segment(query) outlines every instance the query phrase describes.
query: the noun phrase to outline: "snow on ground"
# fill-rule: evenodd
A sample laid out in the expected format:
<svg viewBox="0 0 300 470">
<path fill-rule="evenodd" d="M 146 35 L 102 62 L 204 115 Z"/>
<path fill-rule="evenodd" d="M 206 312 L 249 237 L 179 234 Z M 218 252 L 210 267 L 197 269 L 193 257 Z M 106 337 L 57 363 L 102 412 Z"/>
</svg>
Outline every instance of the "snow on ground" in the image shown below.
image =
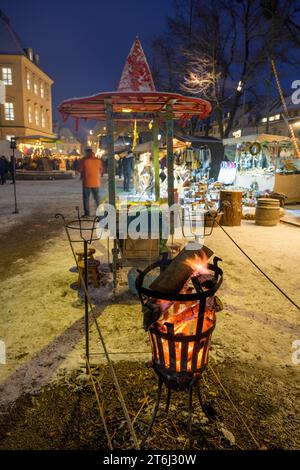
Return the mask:
<svg viewBox="0 0 300 470">
<path fill-rule="evenodd" d="M 80 180 L 61 181 L 18 182 L 19 215 L 13 215 L 12 184 L 0 188 L 0 234 L 1 238 L 0 295 L 0 340 L 5 342 L 7 350 L 7 363 L 0 366 L 0 404 L 6 405 L 16 399 L 22 392 L 36 390 L 49 381 L 59 372 L 72 369 L 83 363 L 84 343 L 83 303 L 77 292 L 69 287 L 77 278 L 77 274 L 71 271 L 75 263 L 60 221 L 54 220 L 54 213 L 61 212 L 71 215 L 75 205 L 81 204 Z M 283 390 L 283 384 L 295 393 L 295 407 L 299 396 L 299 378 L 300 366 L 292 363 L 292 343 L 300 338 L 299 311 L 272 286 L 242 254 L 225 235 L 219 227 L 205 242 L 221 259 L 224 272 L 224 283 L 218 294 L 224 304 L 224 310 L 218 314 L 217 326 L 213 336 L 212 360 L 223 362 L 230 358 L 246 366 L 250 364 L 272 373 L 278 386 L 278 394 Z M 298 227 L 282 224 L 275 227 L 259 227 L 250 221 L 243 221 L 241 227 L 226 227 L 228 232 L 266 273 L 296 302 L 300 305 L 300 233 Z M 142 328 L 141 310 L 137 299 L 125 293 L 113 304 L 109 285 L 100 289 L 96 297 L 101 300 L 97 314 L 104 338 L 112 360 L 148 360 L 150 349 L 147 337 Z M 91 341 L 92 361 L 104 361 L 94 326 L 91 326 Z M 98 245 L 96 255 L 103 263 L 107 262 L 106 244 Z M 106 194 L 104 181 L 102 195 Z"/>
</svg>

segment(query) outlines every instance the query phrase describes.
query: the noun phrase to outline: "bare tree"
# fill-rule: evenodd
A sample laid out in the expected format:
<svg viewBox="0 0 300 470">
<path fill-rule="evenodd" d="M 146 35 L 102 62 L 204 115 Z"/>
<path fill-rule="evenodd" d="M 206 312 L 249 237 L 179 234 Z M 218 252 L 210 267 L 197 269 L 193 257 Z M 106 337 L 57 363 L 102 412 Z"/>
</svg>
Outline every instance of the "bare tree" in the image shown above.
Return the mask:
<svg viewBox="0 0 300 470">
<path fill-rule="evenodd" d="M 270 80 L 270 60 L 274 59 L 283 64 L 297 62 L 294 48 L 299 48 L 300 36 L 299 15 L 300 11 L 299 2 L 291 0 L 212 0 L 208 2 L 204 0 L 176 0 L 176 14 L 167 20 L 167 36 L 169 42 L 172 37 L 172 62 L 177 65 L 170 72 L 174 74 L 174 84 L 181 83 L 181 89 L 188 93 L 208 99 L 212 103 L 221 138 L 228 137 L 233 127 L 237 111 L 243 97 L 262 95 L 266 94 L 266 87 Z M 225 111 L 230 115 L 225 124 L 223 117 Z M 165 62 L 161 62 L 161 72 Z"/>
</svg>

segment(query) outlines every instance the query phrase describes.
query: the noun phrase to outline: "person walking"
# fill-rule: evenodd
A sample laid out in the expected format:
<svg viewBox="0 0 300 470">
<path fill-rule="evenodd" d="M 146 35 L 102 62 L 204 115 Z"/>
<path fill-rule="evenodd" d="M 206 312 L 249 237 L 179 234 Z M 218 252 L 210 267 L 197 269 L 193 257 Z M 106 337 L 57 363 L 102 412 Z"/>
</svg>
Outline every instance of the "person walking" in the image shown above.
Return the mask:
<svg viewBox="0 0 300 470">
<path fill-rule="evenodd" d="M 6 179 L 6 174 L 8 170 L 8 163 L 4 155 L 0 157 L 0 178 L 2 186 L 4 183 L 5 185 Z"/>
<path fill-rule="evenodd" d="M 134 166 L 134 157 L 131 151 L 128 151 L 126 156 L 122 158 L 122 166 L 124 178 L 123 186 L 123 190 L 126 192 L 130 192 L 130 181 L 132 174 Z"/>
<path fill-rule="evenodd" d="M 79 161 L 77 170 L 81 175 L 83 191 L 83 197 L 84 217 L 88 217 L 90 215 L 89 202 L 91 192 L 98 208 L 100 201 L 99 188 L 100 190 L 100 174 L 103 172 L 101 160 L 96 158 L 94 153 L 91 148 L 87 148 L 85 152 L 85 156 Z"/>
</svg>

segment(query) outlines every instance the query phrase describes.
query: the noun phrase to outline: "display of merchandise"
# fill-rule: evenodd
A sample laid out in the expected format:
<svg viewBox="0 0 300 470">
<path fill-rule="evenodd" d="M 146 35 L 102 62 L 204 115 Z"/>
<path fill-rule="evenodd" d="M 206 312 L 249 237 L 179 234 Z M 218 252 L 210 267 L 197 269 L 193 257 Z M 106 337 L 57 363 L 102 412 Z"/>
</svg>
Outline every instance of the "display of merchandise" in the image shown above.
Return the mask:
<svg viewBox="0 0 300 470">
<path fill-rule="evenodd" d="M 220 171 L 218 176 L 217 181 L 226 185 L 233 184 L 235 180 L 237 172 L 237 165 L 235 162 L 231 162 L 223 161 L 222 163 L 221 161 Z"/>
</svg>

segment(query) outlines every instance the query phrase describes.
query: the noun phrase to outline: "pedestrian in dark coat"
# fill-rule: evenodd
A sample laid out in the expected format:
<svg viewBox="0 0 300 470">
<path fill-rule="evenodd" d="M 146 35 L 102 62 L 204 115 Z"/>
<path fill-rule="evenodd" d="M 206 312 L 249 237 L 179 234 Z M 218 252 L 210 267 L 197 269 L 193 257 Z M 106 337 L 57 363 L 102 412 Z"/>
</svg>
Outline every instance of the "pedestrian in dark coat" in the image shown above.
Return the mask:
<svg viewBox="0 0 300 470">
<path fill-rule="evenodd" d="M 5 157 L 6 156 L 1 156 L 0 161 L 0 178 L 2 186 L 4 183 L 5 185 L 6 179 L 6 174 L 8 170 L 8 163 Z"/>
<path fill-rule="evenodd" d="M 129 192 L 130 190 L 130 180 L 133 172 L 134 166 L 134 157 L 132 153 L 133 152 L 128 151 L 126 156 L 122 158 L 122 166 L 124 178 L 123 189 L 124 191 Z"/>
</svg>

